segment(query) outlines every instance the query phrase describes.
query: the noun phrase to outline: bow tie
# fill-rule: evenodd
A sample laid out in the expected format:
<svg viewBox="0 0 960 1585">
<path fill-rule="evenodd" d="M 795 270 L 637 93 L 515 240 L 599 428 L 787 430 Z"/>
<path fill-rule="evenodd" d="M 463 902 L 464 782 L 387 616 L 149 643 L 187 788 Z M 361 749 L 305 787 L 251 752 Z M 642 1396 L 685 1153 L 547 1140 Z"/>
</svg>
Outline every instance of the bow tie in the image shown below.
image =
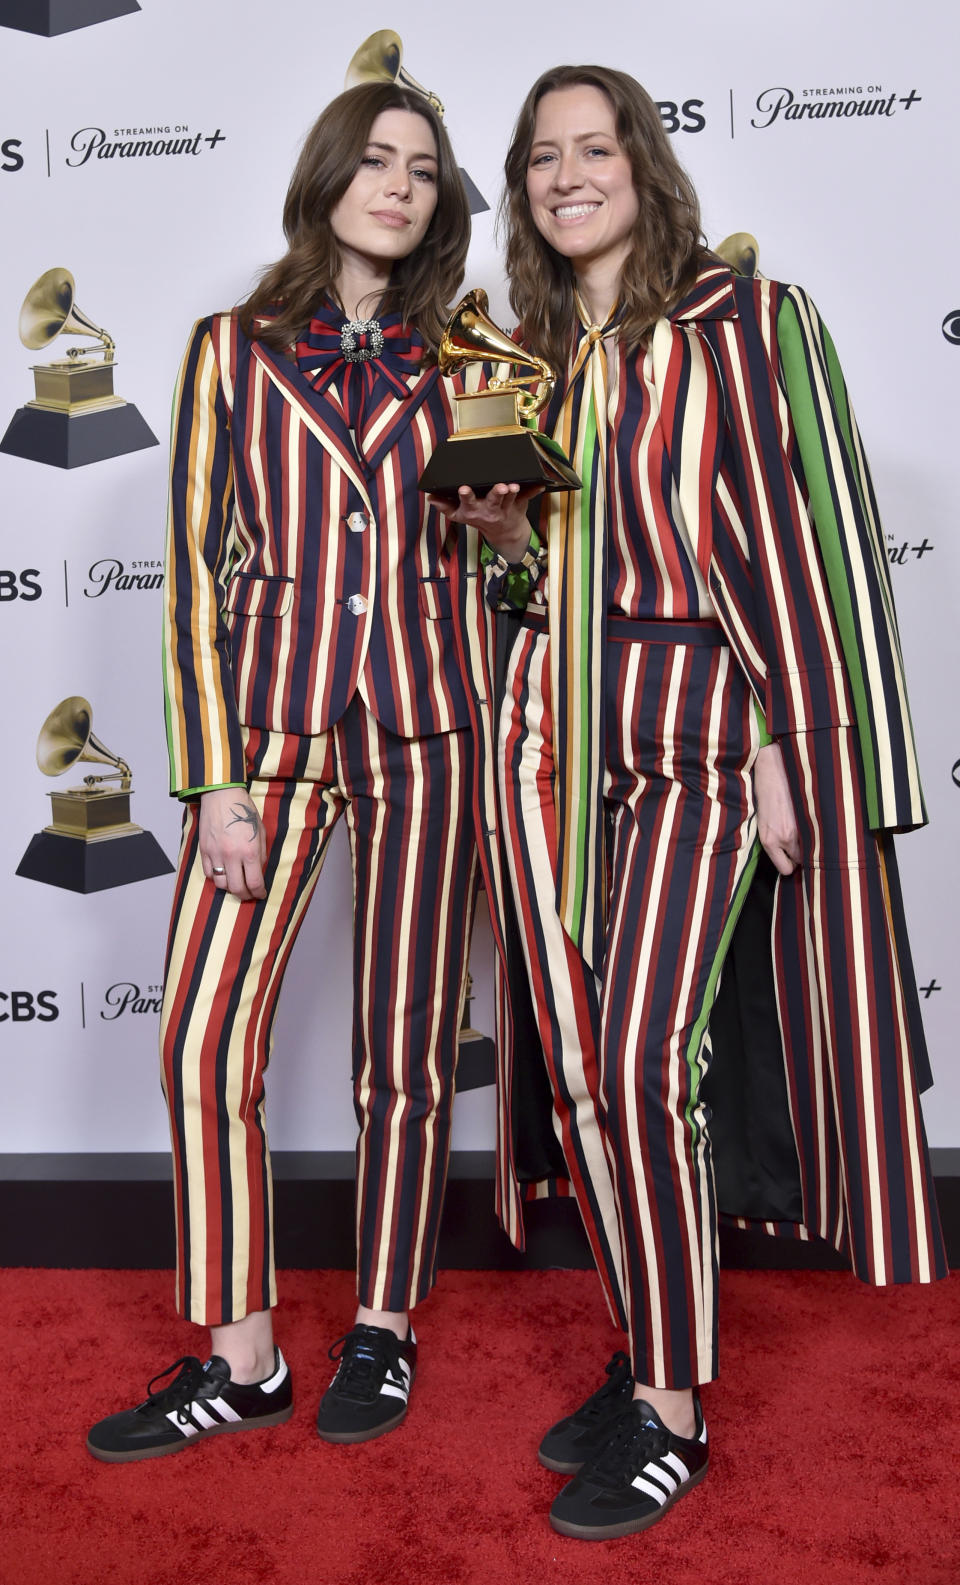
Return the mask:
<svg viewBox="0 0 960 1585">
<path fill-rule="evenodd" d="M 406 378 L 419 372 L 423 356 L 423 343 L 418 333 L 403 325 L 399 313 L 386 314 L 379 320 L 348 320 L 340 309 L 331 304 L 322 304 L 295 350 L 296 360 L 302 374 L 319 393 L 336 381 L 350 426 L 358 435 L 364 427 L 365 405 L 374 406 L 386 393 L 378 388 L 384 381 L 394 396 L 404 400 L 409 394 Z"/>
</svg>

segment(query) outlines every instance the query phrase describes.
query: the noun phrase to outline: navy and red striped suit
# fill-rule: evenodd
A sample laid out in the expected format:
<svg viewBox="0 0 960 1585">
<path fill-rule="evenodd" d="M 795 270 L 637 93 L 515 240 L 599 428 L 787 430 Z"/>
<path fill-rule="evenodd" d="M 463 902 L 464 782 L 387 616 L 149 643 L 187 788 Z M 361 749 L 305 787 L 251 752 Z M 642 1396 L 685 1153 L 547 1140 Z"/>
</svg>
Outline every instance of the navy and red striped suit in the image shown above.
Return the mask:
<svg viewBox="0 0 960 1585">
<path fill-rule="evenodd" d="M 168 545 L 165 675 L 172 789 L 188 801 L 169 947 L 162 1028 L 164 1078 L 174 1143 L 180 1305 L 191 1319 L 219 1325 L 275 1303 L 269 1158 L 264 1121 L 264 1075 L 283 972 L 337 818 L 346 817 L 355 880 L 353 1090 L 358 1123 L 358 1287 L 362 1304 L 404 1310 L 431 1287 L 447 1158 L 454 1069 L 476 861 L 471 815 L 475 771 L 461 644 L 485 654 L 488 626 L 477 598 L 477 539 L 472 530 L 450 532 L 416 487 L 433 445 L 450 431 L 453 385 L 433 368 L 405 377 L 406 392 L 366 402 L 354 440 L 337 389 L 316 390 L 294 361 L 245 336 L 231 313 L 199 322 L 182 365 L 175 406 Z M 246 784 L 262 816 L 267 842 L 267 900 L 242 903 L 205 880 L 199 863 L 195 793 Z"/>
<path fill-rule="evenodd" d="M 716 1211 L 706 1083 L 723 1084 L 711 1068 L 707 1026 L 719 970 L 753 862 L 754 817 L 749 772 L 757 744 L 752 698 L 782 750 L 800 823 L 802 866 L 778 887 L 774 947 L 781 1020 L 782 1158 L 773 1169 L 796 1190 L 788 1210 L 720 1206 L 771 1228 L 827 1237 L 873 1282 L 929 1280 L 945 1271 L 918 1095 L 927 1065 L 889 832 L 924 820 L 883 540 L 859 436 L 830 339 L 808 298 L 795 288 L 735 277 L 720 265 L 705 268 L 689 296 L 657 326 L 632 376 L 655 403 L 672 513 L 703 574 L 719 648 L 681 635 L 682 622 L 610 631 L 605 667 L 606 755 L 603 786 L 611 834 L 606 953 L 599 977 L 557 929 L 553 782 L 564 745 L 553 741 L 545 624 L 531 614 L 511 655 L 499 746 L 507 851 L 566 1163 L 613 1310 L 629 1327 L 638 1380 L 675 1387 L 710 1378 L 716 1367 Z M 512 1155 L 501 1163 L 501 1196 L 519 1232 L 521 1197 L 551 1192 L 549 1142 L 524 1140 L 525 1118 L 513 1117 Z M 505 1057 L 505 1100 L 522 1090 L 520 1048 Z M 613 513 L 620 493 L 648 487 L 642 477 L 607 479 Z"/>
</svg>

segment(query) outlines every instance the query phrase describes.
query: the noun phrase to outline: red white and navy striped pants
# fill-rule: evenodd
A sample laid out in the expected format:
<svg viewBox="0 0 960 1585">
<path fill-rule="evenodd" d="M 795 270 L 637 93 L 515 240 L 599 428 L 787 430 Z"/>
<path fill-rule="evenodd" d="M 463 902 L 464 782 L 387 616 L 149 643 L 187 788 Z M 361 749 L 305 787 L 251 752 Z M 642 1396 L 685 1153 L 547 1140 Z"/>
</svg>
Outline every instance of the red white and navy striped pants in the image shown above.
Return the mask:
<svg viewBox="0 0 960 1585">
<path fill-rule="evenodd" d="M 360 1131 L 357 1156 L 358 1295 L 364 1306 L 403 1311 L 423 1297 L 435 1281 L 436 1247 L 447 1165 L 454 1076 L 475 879 L 475 849 L 468 833 L 473 742 L 462 730 L 406 741 L 383 729 L 357 696 L 336 726 L 312 739 L 249 731 L 250 794 L 261 815 L 267 840 L 266 900 L 243 903 L 205 880 L 199 860 L 197 807 L 187 808 L 169 941 L 161 1036 L 164 1086 L 172 1129 L 178 1242 L 177 1304 L 185 1317 L 211 1326 L 231 1322 L 276 1303 L 269 1152 L 264 1122 L 264 1083 L 274 1014 L 288 957 L 320 872 L 329 836 L 340 814 L 346 814 L 354 879 L 353 1090 Z M 317 1048 L 327 1058 L 322 1028 L 316 1030 Z"/>
<path fill-rule="evenodd" d="M 752 873 L 755 833 L 751 770 L 758 746 L 758 730 L 750 691 L 718 627 L 710 623 L 612 622 L 606 665 L 606 803 L 611 886 L 603 975 L 596 977 L 563 931 L 555 906 L 556 835 L 548 636 L 542 627 L 522 626 L 510 657 L 500 736 L 501 790 L 508 860 L 544 1051 L 552 1083 L 557 1131 L 611 1309 L 630 1333 L 635 1378 L 648 1385 L 680 1388 L 716 1375 L 717 1235 L 707 1118 L 698 1092 L 709 1058 L 707 1024 L 724 952 Z"/>
</svg>

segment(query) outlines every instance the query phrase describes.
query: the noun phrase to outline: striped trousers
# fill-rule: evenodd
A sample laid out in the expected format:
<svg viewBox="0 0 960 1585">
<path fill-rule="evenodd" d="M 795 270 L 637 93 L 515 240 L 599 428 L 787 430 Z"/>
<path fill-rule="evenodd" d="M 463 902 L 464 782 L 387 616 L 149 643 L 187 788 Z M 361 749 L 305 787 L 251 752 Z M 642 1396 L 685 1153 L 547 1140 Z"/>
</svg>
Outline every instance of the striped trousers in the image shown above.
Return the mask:
<svg viewBox="0 0 960 1585">
<path fill-rule="evenodd" d="M 603 976 L 595 977 L 562 929 L 555 907 L 556 826 L 547 634 L 522 626 L 511 654 L 500 731 L 501 792 L 507 855 L 538 1023 L 554 1095 L 555 1125 L 611 1310 L 629 1333 L 636 1379 L 650 1386 L 682 1388 L 716 1375 L 717 1231 L 707 1114 L 698 1092 L 709 1058 L 707 1023 L 727 942 L 752 873 L 755 837 L 751 774 L 759 736 L 749 690 L 718 628 L 707 623 L 617 623 L 639 639 L 609 639 L 606 667 L 606 763 L 604 793 L 608 822 L 609 906 Z"/>
<path fill-rule="evenodd" d="M 452 1098 L 476 868 L 469 813 L 473 750 L 469 734 L 459 731 L 406 741 L 386 731 L 357 696 L 334 728 L 311 739 L 249 730 L 247 745 L 250 793 L 261 815 L 267 840 L 266 900 L 243 903 L 205 880 L 199 860 L 197 806 L 186 812 L 169 941 L 161 1031 L 163 1080 L 172 1129 L 178 1250 L 177 1303 L 186 1318 L 211 1326 L 231 1322 L 276 1303 L 270 1162 L 264 1115 L 264 1083 L 276 1006 L 289 955 L 320 872 L 330 834 L 341 813 L 346 815 L 354 882 L 353 1091 L 359 1128 L 356 1208 L 359 1301 L 372 1308 L 403 1311 L 427 1294 L 435 1279 L 437 1238 L 448 1159 Z M 326 1056 L 323 1029 L 316 1029 L 317 1049 Z"/>
</svg>

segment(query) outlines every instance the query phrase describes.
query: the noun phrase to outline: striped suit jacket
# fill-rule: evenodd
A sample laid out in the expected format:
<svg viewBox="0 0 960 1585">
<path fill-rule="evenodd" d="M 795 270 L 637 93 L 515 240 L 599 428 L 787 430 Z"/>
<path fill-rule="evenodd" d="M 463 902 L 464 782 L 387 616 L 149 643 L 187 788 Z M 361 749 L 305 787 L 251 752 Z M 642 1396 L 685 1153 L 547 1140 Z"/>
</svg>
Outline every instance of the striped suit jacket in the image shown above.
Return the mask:
<svg viewBox="0 0 960 1585">
<path fill-rule="evenodd" d="M 317 394 L 294 363 L 241 332 L 235 314 L 216 314 L 195 326 L 180 372 L 174 410 L 168 530 L 164 670 L 172 790 L 179 793 L 246 780 L 241 726 L 312 735 L 334 725 L 358 690 L 382 725 L 406 738 L 467 726 L 466 683 L 452 621 L 453 604 L 474 591 L 476 532 L 451 531 L 417 489 L 417 479 L 436 442 L 451 431 L 454 384 L 431 368 L 408 378 L 409 396 L 391 395 L 365 416 L 359 459 L 342 411 L 332 393 Z M 469 624 L 484 618 L 471 597 Z"/>
<path fill-rule="evenodd" d="M 906 694 L 885 547 L 863 451 L 831 340 L 808 296 L 798 288 L 760 279 L 741 279 L 720 263 L 704 268 L 691 292 L 654 329 L 651 351 L 663 432 L 681 509 L 718 618 L 790 765 L 793 739 L 810 730 L 854 726 L 864 772 L 867 824 L 878 831 L 916 827 L 926 821 Z M 512 922 L 507 906 L 494 929 L 512 994 L 501 1002 L 506 1020 L 501 1065 L 498 1203 L 504 1227 L 523 1246 L 523 1200 L 566 1191 L 549 1120 L 527 1104 L 534 1082 L 523 1058 L 529 1026 L 510 1044 L 524 1015 L 523 990 L 506 961 Z M 844 1148 L 820 1099 L 810 1094 L 808 1112 L 826 1137 L 836 1178 L 858 1194 L 855 1173 L 845 1173 Z M 830 1218 L 817 1181 L 804 1208 L 804 1225 L 815 1228 Z M 913 1051 L 922 1085 L 929 1077 L 921 1033 Z M 869 1125 L 880 1134 L 898 1129 L 898 1118 L 878 1116 Z M 478 814 L 478 830 L 493 828 L 492 802 Z M 492 799 L 488 780 L 481 772 L 479 794 Z M 895 1219 L 903 1209 L 895 1204 L 881 1211 Z M 480 745 L 493 753 L 478 724 Z"/>
</svg>

